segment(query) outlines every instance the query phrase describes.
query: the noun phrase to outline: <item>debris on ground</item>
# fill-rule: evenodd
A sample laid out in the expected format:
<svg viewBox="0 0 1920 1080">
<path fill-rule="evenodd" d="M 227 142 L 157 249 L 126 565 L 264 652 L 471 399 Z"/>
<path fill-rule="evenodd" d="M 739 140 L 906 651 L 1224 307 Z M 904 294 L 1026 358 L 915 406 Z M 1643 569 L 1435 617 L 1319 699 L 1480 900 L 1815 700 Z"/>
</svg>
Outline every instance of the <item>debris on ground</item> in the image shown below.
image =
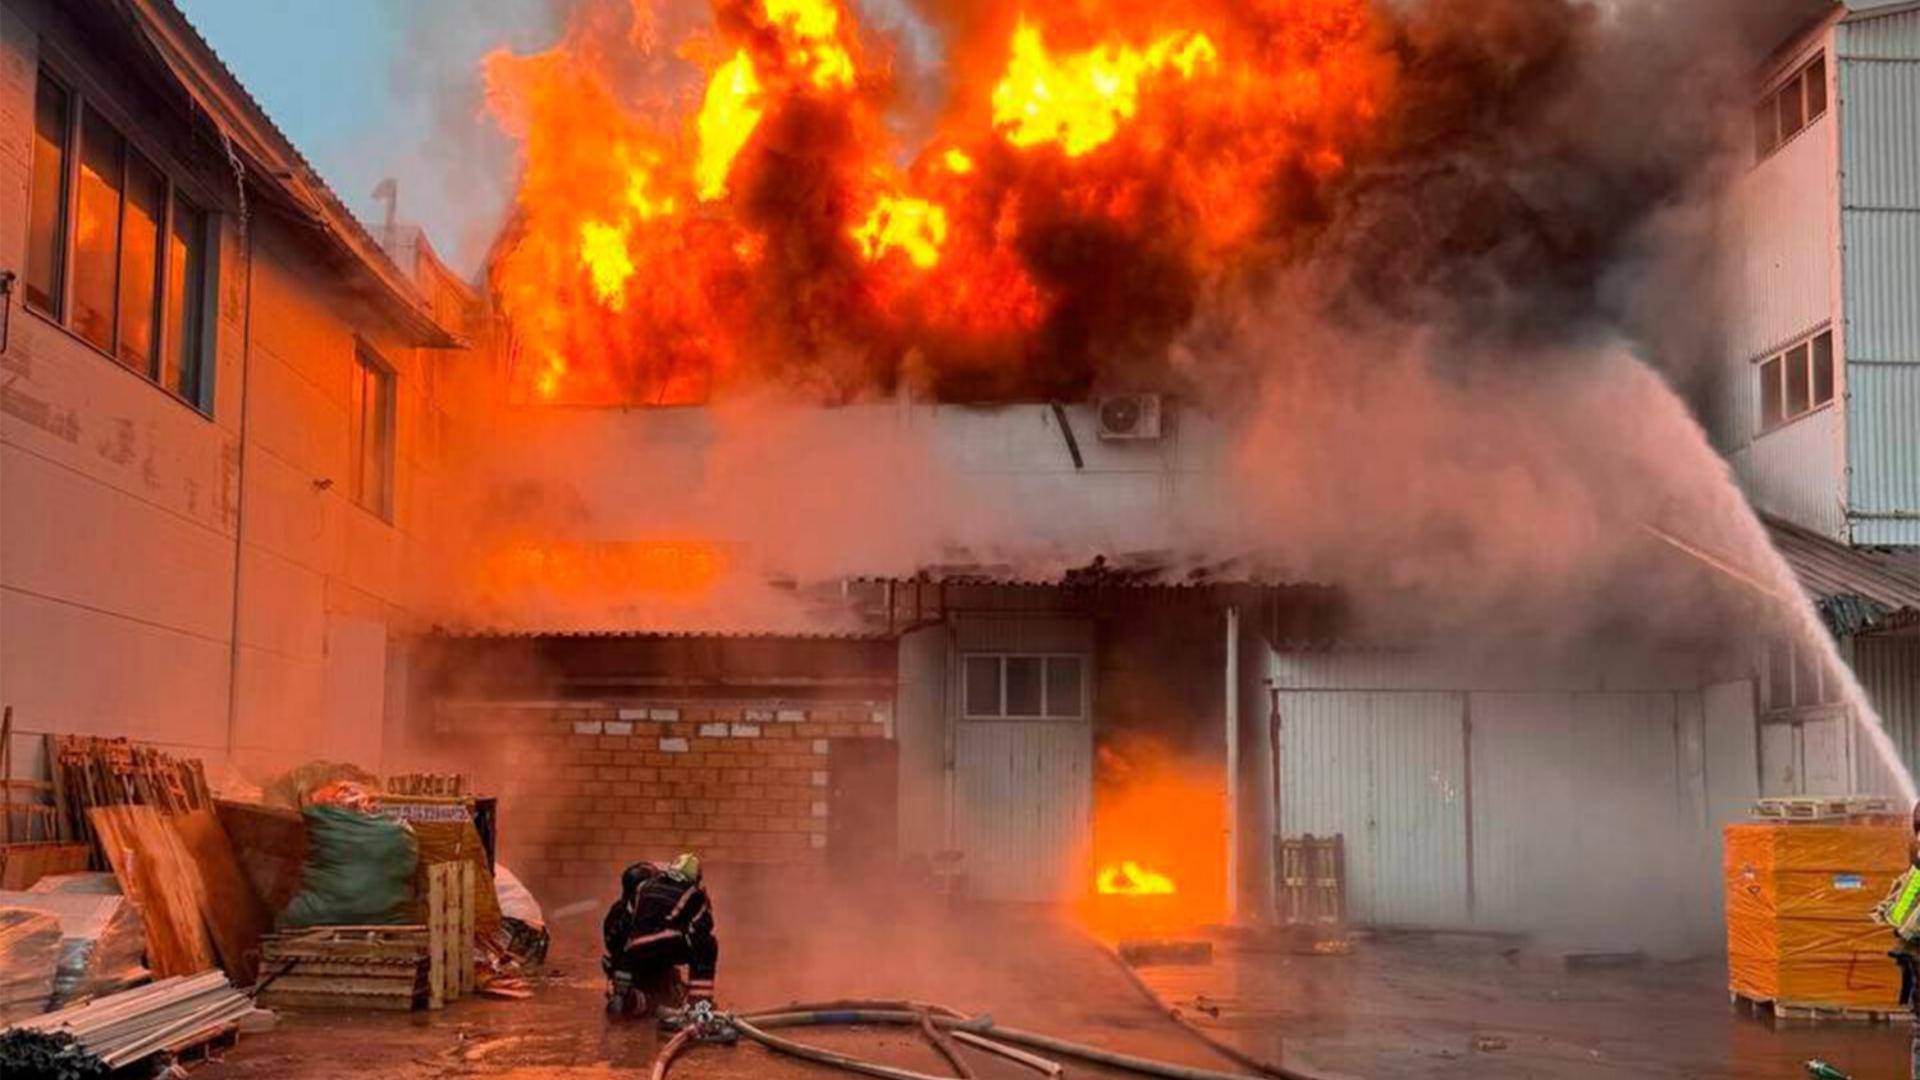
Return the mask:
<svg viewBox="0 0 1920 1080">
<path fill-rule="evenodd" d="M 1198 965 L 1211 963 L 1214 948 L 1210 942 L 1201 940 L 1122 940 L 1117 947 L 1118 954 L 1126 964 L 1135 967 L 1154 965 Z"/>
<path fill-rule="evenodd" d="M 1510 1044 L 1505 1038 L 1489 1035 L 1477 1035 L 1473 1037 L 1472 1048 L 1477 1052 L 1494 1052 L 1506 1050 Z"/>
</svg>

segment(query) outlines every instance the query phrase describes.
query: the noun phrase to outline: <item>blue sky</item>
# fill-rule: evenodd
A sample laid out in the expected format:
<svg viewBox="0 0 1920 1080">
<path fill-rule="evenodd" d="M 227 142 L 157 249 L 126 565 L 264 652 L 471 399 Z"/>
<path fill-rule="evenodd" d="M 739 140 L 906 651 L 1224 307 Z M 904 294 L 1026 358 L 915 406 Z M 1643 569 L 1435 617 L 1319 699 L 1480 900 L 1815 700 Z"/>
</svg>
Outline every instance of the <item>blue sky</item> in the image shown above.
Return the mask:
<svg viewBox="0 0 1920 1080">
<path fill-rule="evenodd" d="M 175 0 L 191 21 L 349 206 L 370 221 L 384 212 L 370 194 L 380 180 L 391 175 L 400 181 L 400 217 L 425 224 L 436 247 L 464 273 L 473 271 L 506 202 L 511 178 L 511 148 L 477 112 L 476 71 L 484 52 L 503 43 L 519 48 L 538 47 L 552 39 L 551 5 L 544 0 Z"/>
</svg>

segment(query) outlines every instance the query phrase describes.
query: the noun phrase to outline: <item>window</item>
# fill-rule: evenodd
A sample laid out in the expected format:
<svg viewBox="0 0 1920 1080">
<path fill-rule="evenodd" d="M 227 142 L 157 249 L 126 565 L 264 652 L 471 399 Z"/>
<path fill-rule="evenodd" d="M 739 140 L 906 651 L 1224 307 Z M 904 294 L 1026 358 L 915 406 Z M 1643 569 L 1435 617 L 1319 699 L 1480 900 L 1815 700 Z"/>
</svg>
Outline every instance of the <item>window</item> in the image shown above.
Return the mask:
<svg viewBox="0 0 1920 1080">
<path fill-rule="evenodd" d="M 1819 54 L 1761 100 L 1755 111 L 1756 161 L 1762 160 L 1827 111 L 1828 91 L 1824 54 Z"/>
<path fill-rule="evenodd" d="M 1042 719 L 1079 719 L 1085 715 L 1084 656 L 1074 655 L 968 655 L 964 662 L 964 711 L 969 718 Z"/>
<path fill-rule="evenodd" d="M 37 84 L 28 237 L 26 302 L 122 364 L 205 411 L 211 408 L 205 355 L 209 345 L 209 217 L 103 115 L 70 88 L 43 71 Z"/>
<path fill-rule="evenodd" d="M 1833 402 L 1836 392 L 1832 332 L 1824 331 L 1780 353 L 1763 359 L 1757 366 L 1759 382 L 1760 430 L 1765 433 Z"/>
<path fill-rule="evenodd" d="M 389 522 L 393 520 L 394 435 L 394 377 L 392 371 L 364 346 L 356 349 L 356 362 L 353 374 L 352 399 L 355 457 L 353 477 L 353 496 L 360 505 Z"/>
<path fill-rule="evenodd" d="M 62 87 L 41 75 L 36 96 L 36 128 L 33 152 L 26 294 L 27 302 L 58 318 L 63 314 L 65 255 L 63 239 L 66 231 L 67 207 L 67 155 L 70 132 L 71 98 Z"/>
</svg>

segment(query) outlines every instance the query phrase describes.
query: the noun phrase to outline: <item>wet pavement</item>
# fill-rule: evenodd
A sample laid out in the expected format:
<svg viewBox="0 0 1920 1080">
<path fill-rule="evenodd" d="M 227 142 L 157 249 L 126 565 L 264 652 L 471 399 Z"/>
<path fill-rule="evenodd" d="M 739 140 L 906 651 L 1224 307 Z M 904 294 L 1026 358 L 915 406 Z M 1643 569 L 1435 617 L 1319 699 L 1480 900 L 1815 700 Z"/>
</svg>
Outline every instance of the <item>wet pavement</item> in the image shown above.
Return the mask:
<svg viewBox="0 0 1920 1080">
<path fill-rule="evenodd" d="M 1189 1023 L 1258 1059 L 1325 1078 L 1386 1077 L 1421 1079 L 1674 1077 L 1751 1080 L 1804 1079 L 1807 1059 L 1822 1059 L 1859 1080 L 1906 1078 L 1907 1025 L 1774 1023 L 1743 1015 L 1728 1002 L 1723 960 L 1718 957 L 1613 970 L 1569 971 L 1562 955 L 1509 939 L 1437 934 L 1375 936 L 1361 940 L 1344 956 L 1298 955 L 1245 939 L 1215 941 L 1215 959 L 1206 966 L 1141 968 L 1140 980 Z"/>
<path fill-rule="evenodd" d="M 825 897 L 800 898 L 766 914 L 729 918 L 723 893 L 719 988 L 724 1008 L 847 998 L 912 998 L 990 1014 L 1004 1023 L 1125 1052 L 1217 1069 L 1232 1065 L 1159 1011 L 1105 951 L 1050 913 L 1002 909 L 949 910 L 897 902 L 867 913 Z M 603 1014 L 595 912 L 559 926 L 550 973 L 536 981 L 532 1000 L 467 999 L 435 1014 L 283 1013 L 278 1030 L 246 1037 L 224 1060 L 194 1072 L 196 1080 L 475 1077 L 569 1080 L 645 1076 L 660 1040 L 652 1024 L 610 1020 Z M 782 1035 L 941 1076 L 952 1071 L 918 1035 L 901 1029 L 789 1029 Z M 742 1045 L 699 1048 L 672 1068 L 675 1080 L 726 1080 L 847 1075 Z M 1016 1065 L 967 1052 L 982 1080 L 1035 1076 Z M 1075 1066 L 1075 1078 L 1128 1075 Z"/>
</svg>

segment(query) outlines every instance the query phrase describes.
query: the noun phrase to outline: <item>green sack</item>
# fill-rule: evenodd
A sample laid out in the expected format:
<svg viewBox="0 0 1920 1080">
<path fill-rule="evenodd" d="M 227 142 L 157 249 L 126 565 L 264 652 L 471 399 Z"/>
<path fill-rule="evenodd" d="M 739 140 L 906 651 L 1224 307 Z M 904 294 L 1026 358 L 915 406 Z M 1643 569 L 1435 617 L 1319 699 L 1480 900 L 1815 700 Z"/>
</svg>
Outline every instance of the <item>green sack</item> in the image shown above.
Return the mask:
<svg viewBox="0 0 1920 1080">
<path fill-rule="evenodd" d="M 302 810 L 307 827 L 308 849 L 300 889 L 275 920 L 278 929 L 334 925 L 393 925 L 406 923 L 413 896 L 413 880 L 418 860 L 418 845 L 408 824 L 333 806 L 319 805 Z"/>
</svg>

